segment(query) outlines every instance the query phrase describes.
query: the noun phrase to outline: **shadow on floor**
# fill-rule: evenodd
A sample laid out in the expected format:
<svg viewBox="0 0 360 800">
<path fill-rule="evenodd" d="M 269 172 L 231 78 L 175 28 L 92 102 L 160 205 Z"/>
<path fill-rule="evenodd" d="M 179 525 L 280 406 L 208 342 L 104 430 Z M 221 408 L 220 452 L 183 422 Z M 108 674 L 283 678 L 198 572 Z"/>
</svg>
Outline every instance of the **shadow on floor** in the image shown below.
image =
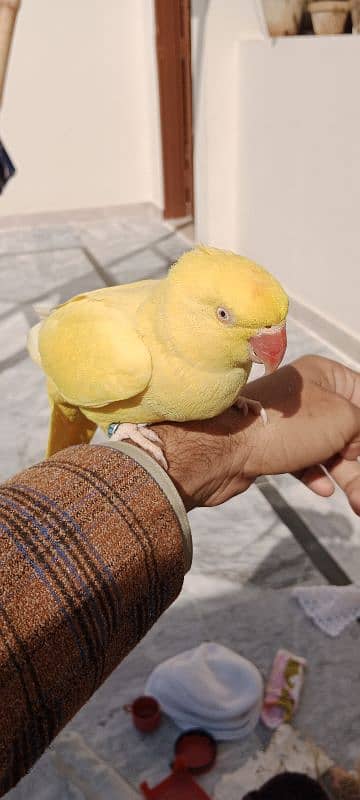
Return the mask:
<svg viewBox="0 0 360 800">
<path fill-rule="evenodd" d="M 288 587 L 305 583 L 321 583 L 325 582 L 319 571 L 312 563 L 309 557 L 301 548 L 289 531 L 289 538 L 282 540 L 260 564 L 251 578 L 251 583 L 256 586 L 276 589 Z M 358 557 L 358 550 L 352 542 L 354 532 L 348 519 L 340 513 L 333 513 L 323 514 L 307 509 L 297 508 L 297 514 L 302 517 L 314 535 L 320 535 L 322 544 L 328 548 L 333 555 L 337 552 L 341 561 L 345 560 L 341 556 L 348 560 L 352 552 Z"/>
</svg>

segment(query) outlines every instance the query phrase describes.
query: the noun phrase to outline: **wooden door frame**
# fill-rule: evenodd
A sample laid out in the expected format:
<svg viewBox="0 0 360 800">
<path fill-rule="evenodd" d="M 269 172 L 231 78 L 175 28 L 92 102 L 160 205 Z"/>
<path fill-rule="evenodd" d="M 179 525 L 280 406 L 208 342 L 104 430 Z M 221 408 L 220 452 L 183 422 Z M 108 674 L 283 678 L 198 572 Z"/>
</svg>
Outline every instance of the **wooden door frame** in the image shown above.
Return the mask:
<svg viewBox="0 0 360 800">
<path fill-rule="evenodd" d="M 155 8 L 156 36 L 162 146 L 164 199 L 164 218 L 175 218 L 193 216 L 194 207 L 193 174 L 193 125 L 192 102 L 191 57 L 191 0 L 154 0 Z"/>
</svg>

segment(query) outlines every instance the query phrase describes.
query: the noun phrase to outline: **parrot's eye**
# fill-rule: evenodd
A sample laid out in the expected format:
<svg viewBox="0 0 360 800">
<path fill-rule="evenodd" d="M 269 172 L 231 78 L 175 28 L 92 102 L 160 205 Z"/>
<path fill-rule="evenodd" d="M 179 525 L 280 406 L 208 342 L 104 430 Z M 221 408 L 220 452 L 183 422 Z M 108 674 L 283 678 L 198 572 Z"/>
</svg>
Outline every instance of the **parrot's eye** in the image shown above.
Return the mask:
<svg viewBox="0 0 360 800">
<path fill-rule="evenodd" d="M 216 312 L 218 319 L 222 322 L 226 324 L 231 324 L 233 321 L 233 317 L 230 311 L 227 309 L 223 307 L 219 307 Z"/>
</svg>

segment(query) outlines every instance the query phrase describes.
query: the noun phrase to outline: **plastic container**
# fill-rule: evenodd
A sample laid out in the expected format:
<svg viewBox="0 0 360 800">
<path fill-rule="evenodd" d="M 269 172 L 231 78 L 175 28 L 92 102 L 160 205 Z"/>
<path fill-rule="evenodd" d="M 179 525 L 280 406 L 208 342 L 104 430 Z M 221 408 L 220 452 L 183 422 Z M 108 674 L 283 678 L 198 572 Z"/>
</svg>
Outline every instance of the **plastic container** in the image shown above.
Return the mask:
<svg viewBox="0 0 360 800">
<path fill-rule="evenodd" d="M 157 700 L 149 695 L 145 695 L 137 698 L 130 704 L 124 705 L 124 710 L 132 714 L 133 725 L 140 731 L 144 733 L 154 732 L 159 726 L 161 721 L 161 709 Z"/>
<path fill-rule="evenodd" d="M 193 774 L 201 774 L 211 769 L 214 764 L 216 759 L 217 747 L 216 742 L 212 735 L 201 729 L 192 729 L 181 734 L 175 742 L 174 750 L 176 758 L 180 757 L 186 768 Z"/>
</svg>

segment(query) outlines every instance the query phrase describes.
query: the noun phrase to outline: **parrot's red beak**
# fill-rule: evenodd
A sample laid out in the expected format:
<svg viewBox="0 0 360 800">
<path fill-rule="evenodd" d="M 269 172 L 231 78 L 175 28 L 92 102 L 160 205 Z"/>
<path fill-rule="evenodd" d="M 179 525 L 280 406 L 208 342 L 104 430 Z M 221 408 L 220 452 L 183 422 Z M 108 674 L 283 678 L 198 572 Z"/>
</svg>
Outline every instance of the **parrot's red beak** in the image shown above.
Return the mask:
<svg viewBox="0 0 360 800">
<path fill-rule="evenodd" d="M 286 327 L 286 323 L 281 324 L 262 329 L 255 336 L 251 337 L 249 341 L 252 360 L 256 363 L 263 363 L 265 367 L 265 374 L 273 373 L 279 366 L 285 354 L 287 344 Z"/>
</svg>

